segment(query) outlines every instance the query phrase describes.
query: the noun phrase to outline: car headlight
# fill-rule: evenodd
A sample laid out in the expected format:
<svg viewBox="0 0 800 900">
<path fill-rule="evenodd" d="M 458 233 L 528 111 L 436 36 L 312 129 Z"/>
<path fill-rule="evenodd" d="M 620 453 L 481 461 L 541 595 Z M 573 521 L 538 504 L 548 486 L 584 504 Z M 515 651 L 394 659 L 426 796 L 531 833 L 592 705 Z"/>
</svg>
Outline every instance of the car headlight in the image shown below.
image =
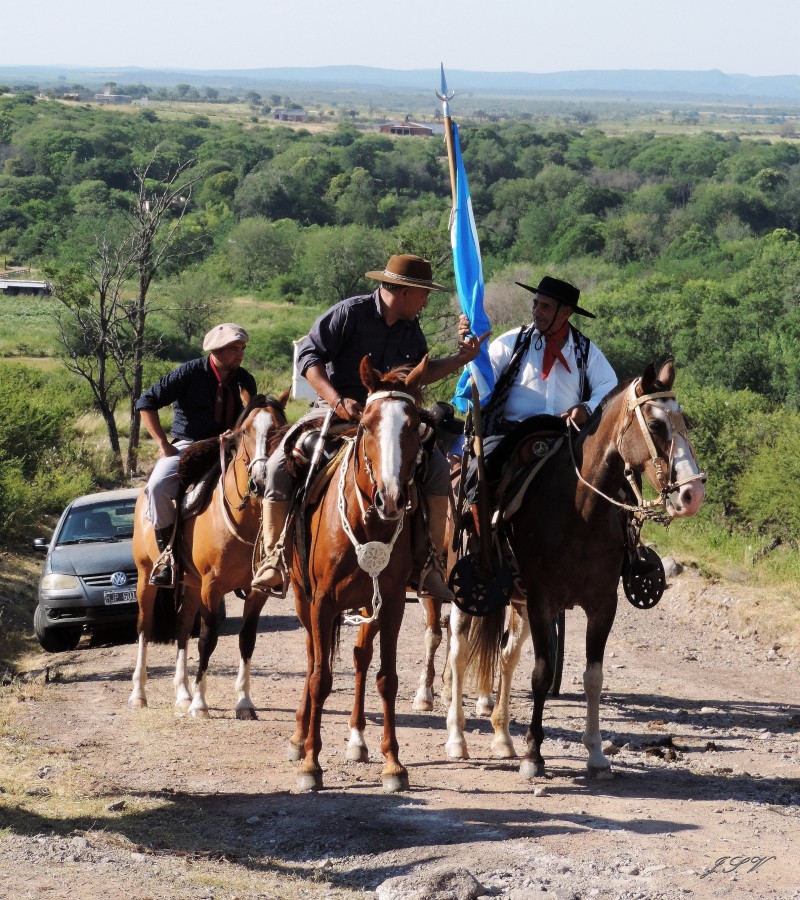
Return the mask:
<svg viewBox="0 0 800 900">
<path fill-rule="evenodd" d="M 44 576 L 40 587 L 44 590 L 75 590 L 79 588 L 79 583 L 77 577 L 73 575 L 55 573 L 51 573 Z"/>
</svg>

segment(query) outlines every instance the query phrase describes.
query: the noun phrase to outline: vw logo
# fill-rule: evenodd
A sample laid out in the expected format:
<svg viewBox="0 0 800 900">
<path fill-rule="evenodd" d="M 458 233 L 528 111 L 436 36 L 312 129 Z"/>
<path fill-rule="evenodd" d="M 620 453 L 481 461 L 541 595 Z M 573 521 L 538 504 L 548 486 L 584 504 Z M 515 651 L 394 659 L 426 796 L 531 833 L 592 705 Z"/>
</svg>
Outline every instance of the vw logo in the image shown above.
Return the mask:
<svg viewBox="0 0 800 900">
<path fill-rule="evenodd" d="M 127 582 L 127 575 L 123 572 L 119 571 L 115 572 L 111 575 L 111 584 L 117 587 L 124 586 Z"/>
</svg>

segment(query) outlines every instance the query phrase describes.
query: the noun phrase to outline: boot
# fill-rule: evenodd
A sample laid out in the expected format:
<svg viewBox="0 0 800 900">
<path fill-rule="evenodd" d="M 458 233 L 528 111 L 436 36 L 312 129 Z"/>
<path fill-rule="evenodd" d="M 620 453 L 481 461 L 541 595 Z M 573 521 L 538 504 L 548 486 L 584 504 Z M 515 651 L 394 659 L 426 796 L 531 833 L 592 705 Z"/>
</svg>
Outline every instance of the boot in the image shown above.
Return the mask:
<svg viewBox="0 0 800 900">
<path fill-rule="evenodd" d="M 173 532 L 173 526 L 169 526 L 154 530 L 157 547 L 161 554 L 152 571 L 149 582 L 153 586 L 170 588 L 175 586 L 175 573 L 174 560 L 172 554 L 171 543 Z"/>
<path fill-rule="evenodd" d="M 284 582 L 284 573 L 281 561 L 282 546 L 279 546 L 279 541 L 284 529 L 290 505 L 290 501 L 264 501 L 262 517 L 263 525 L 263 539 L 264 557 L 252 582 L 252 587 L 265 588 L 282 587 Z"/>
<path fill-rule="evenodd" d="M 422 532 L 414 535 L 414 571 L 412 575 L 412 583 L 416 585 L 418 593 L 443 602 L 451 602 L 456 598 L 445 582 L 441 561 L 441 557 L 445 550 L 446 527 L 449 501 L 448 497 L 430 496 L 427 499 L 429 511 L 429 540 L 420 515 L 413 525 L 415 532 Z M 419 577 L 423 569 L 427 569 L 423 583 L 419 584 Z"/>
</svg>

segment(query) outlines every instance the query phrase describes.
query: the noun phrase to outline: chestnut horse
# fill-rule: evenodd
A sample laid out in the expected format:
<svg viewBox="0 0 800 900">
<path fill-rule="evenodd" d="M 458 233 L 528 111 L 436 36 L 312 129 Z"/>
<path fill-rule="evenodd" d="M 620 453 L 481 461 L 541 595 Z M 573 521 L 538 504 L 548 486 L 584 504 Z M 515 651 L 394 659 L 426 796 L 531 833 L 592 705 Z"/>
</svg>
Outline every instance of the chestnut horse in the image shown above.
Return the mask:
<svg viewBox="0 0 800 900">
<path fill-rule="evenodd" d="M 611 765 L 601 749 L 599 710 L 605 646 L 616 614 L 618 586 L 626 549 L 620 505 L 635 516 L 666 519 L 694 516 L 703 501 L 705 476 L 700 472 L 673 389 L 675 370 L 670 361 L 657 374 L 651 364 L 641 377 L 613 390 L 575 436 L 562 446 L 529 487 L 522 504 L 507 524 L 507 534 L 519 568 L 519 583 L 528 600 L 522 600 L 523 616 L 513 611 L 500 661 L 500 684 L 492 721 L 496 733 L 491 749 L 499 758 L 516 756 L 508 729 L 510 683 L 529 624 L 536 658 L 532 676 L 533 710 L 520 771 L 526 779 L 544 775 L 545 765 L 541 753 L 544 701 L 553 678 L 550 645 L 550 622 L 561 612 L 579 605 L 587 615 L 586 664 L 583 680 L 587 701 L 586 725 L 582 740 L 589 753 L 588 768 L 591 774 L 608 773 Z M 467 665 L 469 620 L 454 604 L 451 613 L 451 643 L 452 699 L 447 721 L 449 732 L 446 748 L 449 758 L 467 758 L 462 700 L 463 681 Z M 504 615 L 474 619 L 469 640 L 474 642 L 479 688 L 490 681 L 497 661 Z M 655 504 L 642 501 L 635 509 L 619 501 L 638 489 L 634 473 L 643 473 L 660 495 Z"/>
<path fill-rule="evenodd" d="M 261 503 L 257 500 L 264 492 L 268 443 L 274 431 L 287 423 L 284 411 L 288 391 L 279 398 L 257 395 L 247 404 L 227 442 L 233 453 L 231 464 L 223 465 L 221 475 L 202 512 L 184 521 L 176 553 L 180 558 L 179 568 L 181 579 L 176 599 L 176 590 L 153 587 L 149 582 L 152 567 L 159 556 L 151 523 L 145 518 L 146 499 L 143 493 L 137 501 L 132 548 L 138 571 L 138 653 L 129 705 L 132 709 L 148 706 L 145 691 L 147 642 L 168 643 L 178 641 L 175 676 L 176 705 L 196 717 L 207 718 L 206 677 L 209 660 L 217 644 L 220 602 L 228 591 L 247 592 L 239 637 L 240 665 L 236 681 L 237 701 L 235 709 L 237 719 L 256 719 L 255 708 L 250 697 L 250 665 L 255 643 L 258 619 L 268 594 L 251 588 L 253 556 L 261 525 Z M 199 659 L 193 694 L 190 689 L 187 662 L 187 643 L 198 609 L 203 623 L 198 644 Z"/>
<path fill-rule="evenodd" d="M 349 622 L 360 625 L 354 652 L 356 679 L 355 701 L 349 723 L 351 735 L 346 758 L 366 762 L 364 698 L 367 672 L 372 658 L 374 637 L 380 634 L 380 667 L 375 677 L 384 712 L 382 751 L 386 761 L 381 775 L 385 791 L 408 789 L 408 772 L 399 760 L 395 707 L 398 686 L 397 643 L 405 606 L 405 588 L 412 569 L 411 516 L 407 508 L 412 499 L 412 485 L 421 447 L 418 385 L 427 367 L 427 356 L 413 370 L 400 369 L 384 374 L 376 372 L 366 356 L 360 366 L 360 376 L 369 393 L 355 436 L 348 440 L 346 453 L 317 505 L 307 510 L 306 545 L 309 549 L 308 572 L 309 595 L 304 590 L 303 560 L 295 552 L 291 576 L 298 616 L 307 632 L 307 668 L 304 689 L 296 715 L 297 726 L 289 745 L 289 759 L 300 760 L 297 785 L 303 790 L 321 789 L 323 781 L 319 760 L 323 706 L 332 688 L 332 665 L 342 620 L 348 610 L 359 612 Z"/>
</svg>

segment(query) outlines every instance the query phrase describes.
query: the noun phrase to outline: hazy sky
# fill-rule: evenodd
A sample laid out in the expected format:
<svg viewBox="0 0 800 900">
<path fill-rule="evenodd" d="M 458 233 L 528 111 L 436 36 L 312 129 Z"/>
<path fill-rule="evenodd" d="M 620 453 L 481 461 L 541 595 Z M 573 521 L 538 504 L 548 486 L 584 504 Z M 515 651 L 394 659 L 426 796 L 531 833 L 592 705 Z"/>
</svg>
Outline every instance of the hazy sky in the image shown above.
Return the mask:
<svg viewBox="0 0 800 900">
<path fill-rule="evenodd" d="M 9 27 L 0 43 L 0 65 L 50 64 L 101 67 L 131 66 L 192 69 L 230 69 L 348 64 L 405 69 L 435 68 L 443 61 L 446 69 L 546 72 L 580 69 L 623 69 L 716 70 L 754 75 L 800 74 L 800 0 L 550 0 L 404 0 L 390 3 L 377 0 L 79 0 L 0 0 L 0 22 Z"/>
</svg>

